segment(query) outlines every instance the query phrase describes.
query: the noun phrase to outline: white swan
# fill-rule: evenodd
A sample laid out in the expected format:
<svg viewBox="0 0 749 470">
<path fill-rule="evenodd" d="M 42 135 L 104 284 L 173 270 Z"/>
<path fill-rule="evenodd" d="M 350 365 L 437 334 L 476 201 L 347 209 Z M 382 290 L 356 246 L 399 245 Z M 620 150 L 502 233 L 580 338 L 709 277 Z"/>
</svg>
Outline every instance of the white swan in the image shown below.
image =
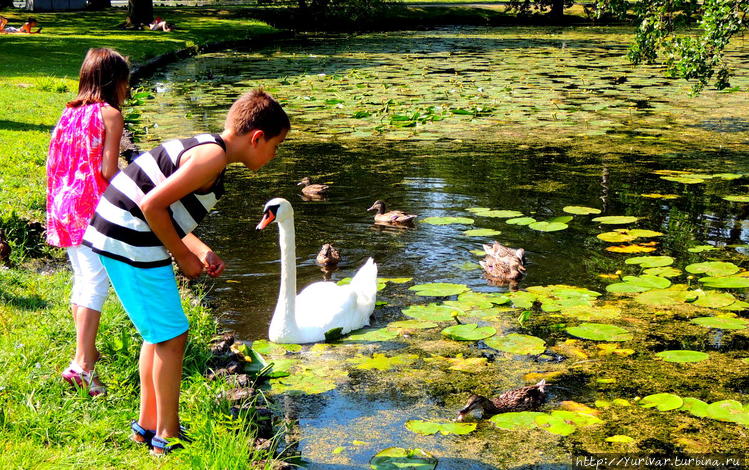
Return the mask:
<svg viewBox="0 0 749 470">
<path fill-rule="evenodd" d="M 281 253 L 281 277 L 278 301 L 270 325 L 268 335 L 271 341 L 277 343 L 295 343 L 300 344 L 324 341 L 326 332 L 340 327 L 342 335 L 369 324 L 369 317 L 374 309 L 377 290 L 377 266 L 371 258 L 360 268 L 348 285 L 340 286 L 332 282 L 317 282 L 308 286 L 296 296 L 296 269 L 295 238 L 293 210 L 289 202 L 282 198 L 276 198 L 267 202 L 264 208 L 263 218 L 257 226 L 258 231 L 274 221 L 278 222 Z"/>
</svg>

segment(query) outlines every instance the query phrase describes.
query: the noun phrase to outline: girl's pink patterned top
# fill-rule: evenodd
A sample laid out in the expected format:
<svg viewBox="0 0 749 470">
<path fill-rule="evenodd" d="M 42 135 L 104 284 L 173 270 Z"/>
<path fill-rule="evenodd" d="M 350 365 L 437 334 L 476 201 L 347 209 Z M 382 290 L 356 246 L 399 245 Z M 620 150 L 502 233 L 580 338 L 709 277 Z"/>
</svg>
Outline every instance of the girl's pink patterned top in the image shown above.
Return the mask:
<svg viewBox="0 0 749 470">
<path fill-rule="evenodd" d="M 105 129 L 101 109 L 107 103 L 95 103 L 72 108 L 66 107 L 52 134 L 47 161 L 47 243 L 54 246 L 67 247 L 80 245 L 85 231 L 103 192 L 109 184 L 101 174 L 101 168 L 105 136 Z"/>
</svg>

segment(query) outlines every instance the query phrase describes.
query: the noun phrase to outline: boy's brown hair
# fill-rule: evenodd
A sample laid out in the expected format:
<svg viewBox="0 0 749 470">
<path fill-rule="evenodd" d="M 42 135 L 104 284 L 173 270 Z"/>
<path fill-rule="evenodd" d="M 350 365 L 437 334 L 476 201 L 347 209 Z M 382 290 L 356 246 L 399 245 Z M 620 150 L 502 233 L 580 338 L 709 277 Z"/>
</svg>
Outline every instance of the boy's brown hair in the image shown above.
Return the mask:
<svg viewBox="0 0 749 470">
<path fill-rule="evenodd" d="M 107 48 L 91 48 L 87 53 L 80 70 L 78 95 L 66 105 L 70 108 L 100 102 L 105 102 L 119 110 L 126 97 L 126 93 L 123 93 L 129 81 L 130 70 L 127 60 L 115 50 Z"/>
<path fill-rule="evenodd" d="M 228 112 L 225 122 L 225 129 L 234 131 L 238 135 L 244 135 L 255 129 L 263 131 L 267 140 L 279 135 L 282 131 L 290 129 L 290 122 L 286 113 L 278 102 L 269 94 L 261 89 L 255 89 L 243 95 L 235 101 Z"/>
</svg>

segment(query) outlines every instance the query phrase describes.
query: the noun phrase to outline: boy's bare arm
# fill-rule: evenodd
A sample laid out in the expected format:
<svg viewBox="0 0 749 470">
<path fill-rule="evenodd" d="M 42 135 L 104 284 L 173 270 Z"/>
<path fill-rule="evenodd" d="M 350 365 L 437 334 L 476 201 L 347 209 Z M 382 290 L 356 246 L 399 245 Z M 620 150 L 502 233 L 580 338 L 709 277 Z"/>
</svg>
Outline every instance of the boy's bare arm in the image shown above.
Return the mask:
<svg viewBox="0 0 749 470">
<path fill-rule="evenodd" d="M 167 209 L 173 203 L 188 194 L 208 185 L 218 177 L 227 164 L 226 156 L 222 148 L 216 145 L 203 145 L 195 148 L 189 159 L 174 173 L 161 184 L 148 193 L 140 203 L 140 207 L 151 229 L 175 258 L 180 268 L 187 277 L 193 278 L 199 276 L 203 270 L 203 263 L 188 247 L 178 234 L 172 223 Z"/>
<path fill-rule="evenodd" d="M 181 239 L 192 253 L 195 254 L 202 263 L 207 273 L 212 277 L 217 277 L 225 270 L 225 263 L 214 251 L 195 235 L 191 233 Z"/>
</svg>

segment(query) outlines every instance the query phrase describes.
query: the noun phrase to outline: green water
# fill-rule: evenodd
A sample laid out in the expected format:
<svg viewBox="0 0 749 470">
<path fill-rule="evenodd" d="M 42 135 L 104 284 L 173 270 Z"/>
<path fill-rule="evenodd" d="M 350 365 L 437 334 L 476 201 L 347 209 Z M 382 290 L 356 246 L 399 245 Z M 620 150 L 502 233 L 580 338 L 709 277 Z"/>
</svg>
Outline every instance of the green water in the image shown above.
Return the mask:
<svg viewBox="0 0 749 470">
<path fill-rule="evenodd" d="M 258 233 L 254 229 L 265 201 L 281 195 L 293 203 L 296 215 L 299 288 L 324 277 L 313 261 L 323 242 L 339 246 L 344 257 L 332 280 L 348 277 L 371 255 L 378 264 L 381 277 L 413 279 L 403 284 L 388 283 L 377 297 L 382 302 L 371 320 L 376 329 L 407 318 L 401 311 L 411 305 L 457 299 L 418 297 L 408 287 L 427 282 L 459 283 L 478 293 L 508 293 L 512 300 L 489 313 L 469 311 L 457 317 L 463 322 L 495 327 L 499 336 L 519 332 L 545 341 L 545 355 L 501 353 L 479 341 L 452 341 L 439 334 L 449 321 L 429 329 L 396 329 L 385 342 L 364 340 L 267 356 L 295 360 L 291 377 L 272 381 L 278 409 L 293 424 L 286 437 L 313 469 L 364 468 L 371 457 L 385 447 L 422 448 L 441 460 L 438 468 L 508 468 L 529 465 L 563 466 L 588 453 L 747 452 L 746 424 L 701 417 L 686 410 L 660 411 L 638 405 L 639 398 L 663 392 L 705 401 L 736 400 L 747 405 L 749 329 L 708 328 L 690 321 L 701 316 L 746 319 L 745 289 L 700 290 L 702 274 L 685 272 L 686 265 L 707 261 L 728 261 L 744 272 L 749 234 L 749 204 L 722 198 L 747 195 L 749 124 L 747 78 L 737 78 L 729 92 L 708 91 L 697 97 L 689 96 L 689 84 L 664 78 L 659 67 L 631 67 L 623 56 L 629 37 L 625 29 L 467 28 L 282 42 L 262 50 L 205 54 L 168 67 L 146 84 L 155 94 L 142 108 L 143 147 L 162 139 L 220 130 L 225 111 L 240 92 L 261 84 L 282 101 L 294 128 L 275 161 L 255 175 L 241 168 L 230 169 L 226 194 L 199 233 L 228 263 L 226 274 L 212 284 L 210 296 L 223 326 L 250 340 L 265 338 L 278 291 L 279 251 L 275 226 Z M 450 421 L 471 392 L 492 395 L 545 378 L 551 383 L 546 414 L 577 402 L 596 409 L 601 423 L 579 427 L 566 437 L 540 428 L 504 430 L 485 420 L 470 435 L 418 435 L 403 425 L 411 419 Z M 533 309 L 505 287 L 491 285 L 482 276 L 474 250 L 493 240 L 526 250 L 528 275 L 517 287 L 538 297 Z M 643 294 L 616 294 L 605 290 L 621 276 L 640 276 L 645 269 L 624 260 L 647 255 L 672 257 L 671 290 L 686 289 L 694 302 L 647 300 L 664 285 Z M 469 225 L 434 225 L 421 222 L 409 230 L 374 225 L 367 209 L 376 199 L 424 218 L 439 216 L 473 217 Z M 477 207 L 516 211 L 540 221 L 566 215 L 565 206 L 587 206 L 602 214 L 573 216 L 563 231 L 545 232 L 466 210 Z M 620 342 L 577 339 L 566 329 L 588 322 L 623 326 L 631 338 Z M 350 358 L 415 354 L 417 359 L 389 370 L 362 369 Z M 296 184 L 304 175 L 333 186 L 326 201 L 304 201 Z M 561 284 L 597 291 L 601 297 L 561 298 L 535 287 Z M 647 229 L 663 235 L 609 243 L 596 236 L 619 229 Z M 690 363 L 664 362 L 654 354 L 669 350 L 706 351 L 708 359 Z M 749 72 L 745 44 L 737 42 L 729 55 L 740 76 Z M 460 356 L 487 359 L 465 372 L 451 370 L 447 361 Z M 605 226 L 591 219 L 597 216 L 637 216 L 637 222 Z M 463 230 L 491 228 L 502 233 L 488 237 L 466 236 Z M 315 377 L 318 389 L 296 388 L 303 377 Z M 629 435 L 631 443 L 606 442 L 613 435 Z M 647 253 L 618 253 L 636 246 Z M 532 312 L 522 324 L 517 320 L 522 311 Z"/>
</svg>

